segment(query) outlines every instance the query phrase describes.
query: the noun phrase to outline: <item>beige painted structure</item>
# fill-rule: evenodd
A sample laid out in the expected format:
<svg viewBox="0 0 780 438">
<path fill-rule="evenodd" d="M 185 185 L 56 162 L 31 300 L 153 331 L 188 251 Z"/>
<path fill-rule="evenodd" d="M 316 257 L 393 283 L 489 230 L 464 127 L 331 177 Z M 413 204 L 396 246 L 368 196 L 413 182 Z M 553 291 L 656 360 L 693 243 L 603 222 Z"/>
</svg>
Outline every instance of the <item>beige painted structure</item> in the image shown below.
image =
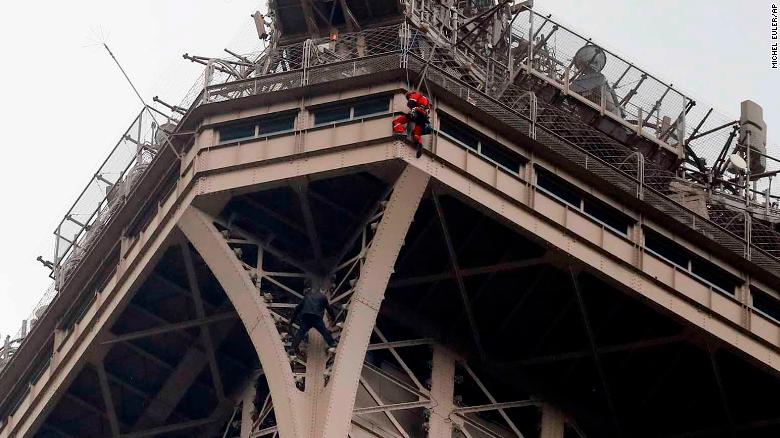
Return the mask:
<svg viewBox="0 0 780 438">
<path fill-rule="evenodd" d="M 780 372 L 780 324 L 752 310 L 748 290 L 751 285 L 780 298 L 778 287 L 748 276 L 740 266 L 726 262 L 643 217 L 641 212 L 618 204 L 618 208 L 638 222 L 626 237 L 618 234 L 581 211 L 568 207 L 535 185 L 534 164 L 575 183 L 590 195 L 615 205 L 616 201 L 557 166 L 535 155 L 524 139 L 511 140 L 472 120 L 443 100 L 437 101 L 436 110 L 462 120 L 530 160 L 517 175 L 460 146 L 445 135 L 432 135 L 425 155 L 417 160 L 410 145 L 390 137 L 392 113 L 404 107 L 402 84 L 392 83 L 307 99 L 286 101 L 207 117 L 200 126 L 193 147 L 183 156 L 174 189 L 157 202 L 157 210 L 137 236 L 113 236 L 122 240 L 120 262 L 79 323 L 67 332 L 53 333 L 54 352 L 50 362 L 12 415 L 0 423 L 0 438 L 32 437 L 85 362 L 99 361 L 101 344 L 111 339 L 108 329 L 168 246 L 181 244 L 179 230 L 201 255 L 229 297 L 257 353 L 270 387 L 279 432 L 283 438 L 344 437 L 351 428 L 360 428 L 360 419 L 353 419 L 353 412 L 369 412 L 373 408 L 355 405 L 366 374 L 363 361 L 393 267 L 419 203 L 431 181 L 441 189 L 460 196 L 549 248 L 555 263 L 594 273 L 632 296 L 639 297 L 775 373 Z M 251 278 L 215 226 L 216 215 L 231 197 L 269 187 L 300 177 L 349 172 L 354 168 L 400 162 L 403 168 L 364 260 L 327 386 L 308 385 L 305 392 L 299 391 L 275 323 Z M 386 408 L 386 412 L 430 406 L 429 400 L 439 401 L 431 408 L 428 437 L 453 437 L 452 426 L 480 428 L 479 422 L 466 415 L 473 412 L 451 404 L 455 356 L 438 345 L 433 350 L 432 388 L 423 391 L 428 398 Z M 728 298 L 706 283 L 644 248 L 642 227 L 653 228 L 746 282 L 737 299 Z M 256 140 L 219 144 L 213 126 L 229 120 L 293 109 L 302 109 L 294 132 Z M 365 95 L 393 92 L 391 113 L 317 127 L 306 109 L 314 105 Z M 564 415 L 552 405 L 544 403 L 541 425 L 543 438 L 563 438 Z M 112 436 L 153 436 L 163 429 L 146 434 L 118 434 L 118 423 Z M 485 406 L 499 411 L 507 406 Z"/>
</svg>

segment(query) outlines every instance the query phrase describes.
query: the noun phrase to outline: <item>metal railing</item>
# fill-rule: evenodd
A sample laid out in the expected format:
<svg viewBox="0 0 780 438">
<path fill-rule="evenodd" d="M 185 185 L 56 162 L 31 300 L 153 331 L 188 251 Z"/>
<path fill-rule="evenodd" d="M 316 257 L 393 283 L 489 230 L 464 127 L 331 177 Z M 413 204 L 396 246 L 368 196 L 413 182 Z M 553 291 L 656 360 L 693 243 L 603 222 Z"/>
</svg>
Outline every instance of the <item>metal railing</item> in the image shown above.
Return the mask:
<svg viewBox="0 0 780 438">
<path fill-rule="evenodd" d="M 53 273 L 59 287 L 72 269 L 79 263 L 84 254 L 94 243 L 102 228 L 121 207 L 127 194 L 141 178 L 166 138 L 157 120 L 165 116 L 150 107 L 144 107 L 133 121 L 67 212 L 54 231 L 55 237 L 53 268 Z M 169 123 L 169 119 L 163 119 L 165 124 Z"/>
<path fill-rule="evenodd" d="M 150 107 L 143 107 L 83 190 L 55 229 L 54 259 L 46 265 L 51 267 L 54 280 L 25 319 L 17 333 L 0 340 L 0 371 L 9 362 L 25 338 L 45 312 L 49 305 L 56 298 L 60 288 L 79 265 L 111 219 L 123 206 L 127 195 L 143 177 L 147 169 L 161 147 L 168 142 L 167 129 L 171 129 L 170 118 Z"/>
</svg>

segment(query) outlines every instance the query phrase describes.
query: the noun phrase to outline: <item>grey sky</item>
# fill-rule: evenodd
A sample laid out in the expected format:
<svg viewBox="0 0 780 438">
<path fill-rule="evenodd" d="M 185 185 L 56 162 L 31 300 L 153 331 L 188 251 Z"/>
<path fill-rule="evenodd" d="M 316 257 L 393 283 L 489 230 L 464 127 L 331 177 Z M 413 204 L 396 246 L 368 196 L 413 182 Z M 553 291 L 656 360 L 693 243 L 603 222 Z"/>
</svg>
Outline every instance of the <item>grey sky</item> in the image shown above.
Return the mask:
<svg viewBox="0 0 780 438">
<path fill-rule="evenodd" d="M 177 104 L 202 70 L 180 58 L 184 52 L 219 56 L 225 46 L 240 52 L 250 49 L 256 38 L 249 16 L 261 3 L 255 0 L 62 1 L 10 2 L 0 17 L 0 52 L 4 57 L 0 80 L 4 87 L 0 124 L 4 137 L 0 195 L 4 211 L 0 218 L 0 335 L 14 333 L 50 283 L 46 271 L 35 259 L 38 254 L 50 257 L 54 227 L 140 109 L 139 102 L 105 52 L 96 46 L 101 32 L 148 102 L 155 94 Z M 537 7 L 573 29 L 616 52 L 696 98 L 706 101 L 727 114 L 738 115 L 740 101 L 749 97 L 763 106 L 771 140 L 780 128 L 780 70 L 769 70 L 769 0 L 747 0 L 736 7 L 733 1 L 717 0 L 655 1 L 579 0 L 536 0 Z"/>
</svg>

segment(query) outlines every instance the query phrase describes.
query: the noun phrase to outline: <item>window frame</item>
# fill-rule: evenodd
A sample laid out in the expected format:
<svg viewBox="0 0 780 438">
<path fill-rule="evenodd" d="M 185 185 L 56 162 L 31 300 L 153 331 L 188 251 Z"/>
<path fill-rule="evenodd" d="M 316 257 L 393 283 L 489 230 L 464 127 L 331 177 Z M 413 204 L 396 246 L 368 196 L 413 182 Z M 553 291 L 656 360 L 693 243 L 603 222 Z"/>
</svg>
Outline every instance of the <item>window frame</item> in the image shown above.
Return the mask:
<svg viewBox="0 0 780 438">
<path fill-rule="evenodd" d="M 445 113 L 439 112 L 440 119 L 439 126 L 437 130 L 438 134 L 443 136 L 458 145 L 466 149 L 474 152 L 487 161 L 516 176 L 522 176 L 522 172 L 528 162 L 527 158 L 497 141 L 493 140 L 462 122 Z M 499 162 L 487 155 L 483 151 L 483 145 L 493 148 L 500 152 L 505 152 L 510 155 L 512 154 L 517 157 L 518 167 L 516 170 Z M 467 135 L 471 135 L 476 141 L 476 148 L 455 137 L 456 136 L 445 131 L 442 125 L 444 123 L 450 123 L 457 130 L 463 131 Z"/>
<path fill-rule="evenodd" d="M 300 110 L 287 110 L 273 113 L 265 114 L 261 116 L 239 121 L 231 121 L 214 127 L 218 138 L 217 144 L 220 145 L 271 137 L 289 133 L 295 131 L 295 122 L 300 113 Z M 255 133 L 251 136 L 230 139 L 228 140 L 223 140 L 221 130 L 235 126 L 241 125 L 252 125 Z M 274 120 L 282 120 L 288 117 L 291 119 L 291 127 L 283 130 L 268 132 L 262 132 L 263 121 Z"/>
<path fill-rule="evenodd" d="M 724 269 L 692 252 L 680 244 L 665 236 L 661 233 L 644 225 L 641 230 L 644 237 L 643 246 L 644 250 L 689 275 L 701 283 L 724 296 L 738 303 L 737 289 L 745 282 Z M 686 267 L 653 249 L 647 245 L 647 235 L 653 235 L 657 236 L 658 240 L 671 246 L 680 251 L 687 259 Z M 697 263 L 710 267 L 733 280 L 733 289 L 730 291 L 724 288 L 694 271 L 694 265 Z"/>
<path fill-rule="evenodd" d="M 315 128 L 325 126 L 354 121 L 391 113 L 391 107 L 392 95 L 388 94 L 378 94 L 360 97 L 359 99 L 351 99 L 326 103 L 320 105 L 309 107 L 308 110 L 313 119 L 313 125 Z M 379 100 L 386 99 L 386 110 L 364 114 L 357 116 L 355 114 L 355 108 L 361 104 Z M 318 122 L 317 117 L 317 112 L 348 108 L 349 115 L 347 118 Z"/>
<path fill-rule="evenodd" d="M 606 229 L 624 238 L 628 238 L 630 234 L 631 228 L 637 226 L 637 220 L 617 209 L 610 207 L 608 203 L 583 191 L 565 179 L 537 164 L 533 167 L 536 178 L 534 186 L 541 192 L 566 205 L 585 216 L 595 221 L 600 224 Z M 605 221 L 592 213 L 587 211 L 587 206 L 594 206 L 605 211 L 618 218 L 623 217 L 626 222 L 626 229 L 622 230 Z M 540 174 L 544 178 L 548 178 L 552 184 L 561 185 L 563 189 L 577 196 L 579 201 L 577 205 L 539 184 Z"/>
</svg>

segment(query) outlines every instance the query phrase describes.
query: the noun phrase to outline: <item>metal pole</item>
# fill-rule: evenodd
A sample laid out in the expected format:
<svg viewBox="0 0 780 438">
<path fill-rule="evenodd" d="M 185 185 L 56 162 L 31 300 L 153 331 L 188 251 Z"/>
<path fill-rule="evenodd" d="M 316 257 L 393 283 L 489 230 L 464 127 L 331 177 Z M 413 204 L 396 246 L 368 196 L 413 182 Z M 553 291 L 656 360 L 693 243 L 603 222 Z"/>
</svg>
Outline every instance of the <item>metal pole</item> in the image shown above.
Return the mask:
<svg viewBox="0 0 780 438">
<path fill-rule="evenodd" d="M 528 44 L 529 42 L 528 49 L 528 67 L 530 72 L 532 65 L 533 52 L 534 18 L 535 14 L 531 9 L 530 12 L 529 22 L 530 26 L 528 35 L 529 39 Z"/>
</svg>

